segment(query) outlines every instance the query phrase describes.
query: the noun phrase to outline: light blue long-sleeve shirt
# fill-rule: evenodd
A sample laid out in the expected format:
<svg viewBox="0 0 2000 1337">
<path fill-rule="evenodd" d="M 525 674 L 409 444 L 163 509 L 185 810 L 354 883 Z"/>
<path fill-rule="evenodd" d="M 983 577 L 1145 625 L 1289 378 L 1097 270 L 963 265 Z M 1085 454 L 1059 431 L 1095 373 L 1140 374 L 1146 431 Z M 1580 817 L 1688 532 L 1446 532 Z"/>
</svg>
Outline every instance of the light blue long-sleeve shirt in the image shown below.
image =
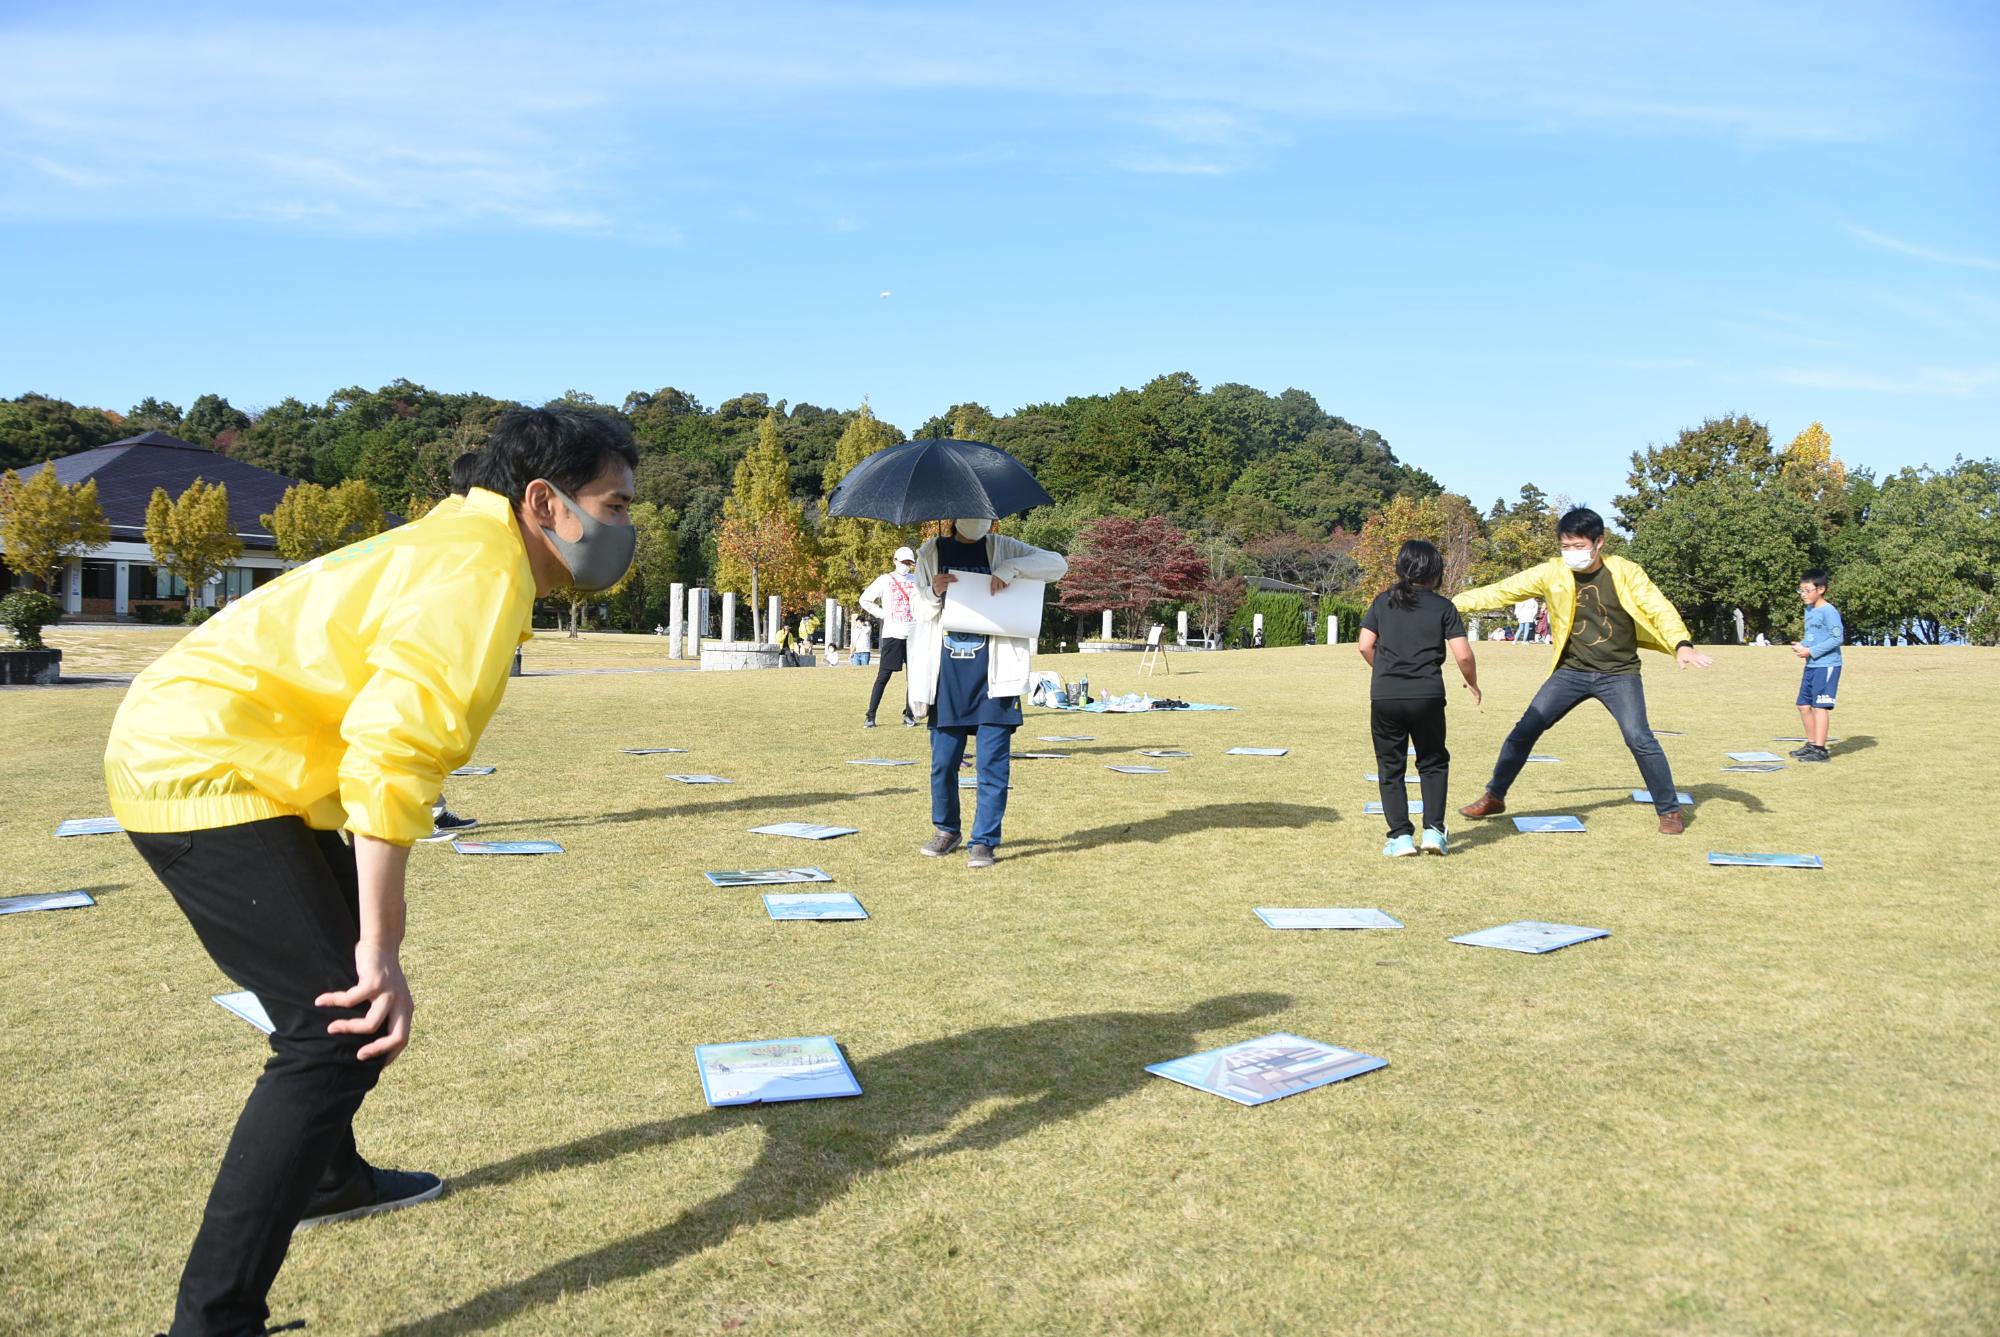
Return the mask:
<svg viewBox="0 0 2000 1337">
<path fill-rule="evenodd" d="M 1840 614 L 1829 602 L 1805 609 L 1804 628 L 1801 642 L 1809 651 L 1808 666 L 1820 668 L 1840 667 L 1842 663 L 1841 647 L 1844 641 L 1844 624 Z"/>
</svg>

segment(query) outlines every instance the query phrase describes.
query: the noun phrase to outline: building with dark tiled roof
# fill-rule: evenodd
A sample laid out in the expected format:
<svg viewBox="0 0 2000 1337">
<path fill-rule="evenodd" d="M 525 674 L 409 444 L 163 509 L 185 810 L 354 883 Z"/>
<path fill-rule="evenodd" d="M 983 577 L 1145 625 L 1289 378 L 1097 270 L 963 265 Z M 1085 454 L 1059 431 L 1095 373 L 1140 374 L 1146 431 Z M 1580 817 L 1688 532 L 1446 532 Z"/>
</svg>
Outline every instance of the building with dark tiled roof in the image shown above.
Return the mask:
<svg viewBox="0 0 2000 1337">
<path fill-rule="evenodd" d="M 205 589 L 196 591 L 196 602 L 208 607 L 247 592 L 297 564 L 278 557 L 274 536 L 260 524 L 259 516 L 273 512 L 283 495 L 297 481 L 155 430 L 19 471 L 23 479 L 50 468 L 65 485 L 96 481 L 99 503 L 111 527 L 111 542 L 71 562 L 56 593 L 70 614 L 126 617 L 147 606 L 181 607 L 187 587 L 157 568 L 144 535 L 146 509 L 156 487 L 177 498 L 198 478 L 227 487 L 231 525 L 244 546 L 241 556 Z M 14 583 L 11 576 L 0 572 L 0 589 Z"/>
</svg>

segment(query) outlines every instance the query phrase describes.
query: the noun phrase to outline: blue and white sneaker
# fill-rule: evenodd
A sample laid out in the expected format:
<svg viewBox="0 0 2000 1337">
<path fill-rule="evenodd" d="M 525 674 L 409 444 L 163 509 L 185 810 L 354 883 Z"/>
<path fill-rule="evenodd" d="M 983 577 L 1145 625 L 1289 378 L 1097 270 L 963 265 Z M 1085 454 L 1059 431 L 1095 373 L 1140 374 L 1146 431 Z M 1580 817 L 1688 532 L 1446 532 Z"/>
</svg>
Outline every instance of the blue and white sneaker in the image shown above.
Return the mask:
<svg viewBox="0 0 2000 1337">
<path fill-rule="evenodd" d="M 1416 857 L 1419 851 L 1411 835 L 1399 835 L 1389 839 L 1383 848 L 1382 855 L 1387 858 Z"/>
<path fill-rule="evenodd" d="M 1426 827 L 1423 831 L 1421 839 L 1421 849 L 1424 854 L 1443 856 L 1448 854 L 1448 841 L 1446 833 L 1441 829 Z"/>
</svg>

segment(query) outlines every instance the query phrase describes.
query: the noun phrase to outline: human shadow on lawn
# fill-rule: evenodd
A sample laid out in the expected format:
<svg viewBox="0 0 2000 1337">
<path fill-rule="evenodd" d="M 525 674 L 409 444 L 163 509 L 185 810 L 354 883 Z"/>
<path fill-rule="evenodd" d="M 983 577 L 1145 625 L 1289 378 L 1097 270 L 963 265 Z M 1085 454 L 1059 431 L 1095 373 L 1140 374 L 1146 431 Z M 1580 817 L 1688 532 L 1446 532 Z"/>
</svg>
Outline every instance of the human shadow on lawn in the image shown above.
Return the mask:
<svg viewBox="0 0 2000 1337">
<path fill-rule="evenodd" d="M 763 1148 L 735 1186 L 665 1222 L 499 1285 L 440 1313 L 387 1330 L 391 1337 L 467 1333 L 502 1324 L 577 1292 L 662 1270 L 760 1225 L 811 1216 L 866 1176 L 953 1155 L 994 1149 L 1052 1123 L 1079 1117 L 1154 1080 L 1143 1065 L 1201 1050 L 1208 1032 L 1236 1028 L 1290 1006 L 1292 997 L 1272 992 L 1210 997 L 1182 1011 L 1092 1013 L 979 1030 L 918 1044 L 853 1064 L 865 1095 L 858 1099 L 718 1109 L 604 1132 L 481 1167 L 450 1181 L 453 1198 L 543 1173 L 599 1164 L 689 1139 L 730 1134 L 748 1124 L 763 1129 Z M 966 1112 L 993 1100 L 1008 1102 L 961 1129 L 950 1130 Z"/>
<path fill-rule="evenodd" d="M 1043 855 L 1073 853 L 1118 844 L 1152 844 L 1169 838 L 1217 829 L 1247 830 L 1296 829 L 1339 820 L 1338 814 L 1329 806 L 1262 802 L 1240 802 L 1170 810 L 1151 817 L 1080 830 L 1059 838 L 1030 838 L 1007 842 L 1010 861 Z"/>
<path fill-rule="evenodd" d="M 927 787 L 895 787 L 864 791 L 841 791 L 810 793 L 764 793 L 704 802 L 694 802 L 668 807 L 653 807 L 616 812 L 545 818 L 529 818 L 482 822 L 479 829 L 490 830 L 511 827 L 555 828 L 644 821 L 660 818 L 692 817 L 735 812 L 777 810 L 794 811 L 801 808 L 928 791 Z"/>
</svg>

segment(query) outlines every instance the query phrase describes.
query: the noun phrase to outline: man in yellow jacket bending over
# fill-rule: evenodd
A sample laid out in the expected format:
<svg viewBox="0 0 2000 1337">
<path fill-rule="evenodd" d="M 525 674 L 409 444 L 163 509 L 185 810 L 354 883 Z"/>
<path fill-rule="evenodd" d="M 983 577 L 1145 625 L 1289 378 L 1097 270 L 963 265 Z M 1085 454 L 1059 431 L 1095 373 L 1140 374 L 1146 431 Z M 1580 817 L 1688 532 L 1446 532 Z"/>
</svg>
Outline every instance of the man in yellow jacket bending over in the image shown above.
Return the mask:
<svg viewBox="0 0 2000 1337">
<path fill-rule="evenodd" d="M 1709 668 L 1712 659 L 1695 650 L 1679 614 L 1635 562 L 1602 553 L 1605 529 L 1600 515 L 1586 508 L 1572 508 L 1558 522 L 1559 557 L 1494 584 L 1460 593 L 1453 602 L 1462 613 L 1498 609 L 1534 596 L 1546 601 L 1554 653 L 1554 670 L 1503 745 L 1485 794 L 1459 811 L 1476 819 L 1505 812 L 1505 795 L 1543 734 L 1584 700 L 1595 698 L 1610 711 L 1635 759 L 1652 798 L 1662 834 L 1678 835 L 1685 829 L 1677 792 L 1666 758 L 1647 721 L 1638 651 L 1643 648 L 1674 655 L 1681 667 Z"/>
<path fill-rule="evenodd" d="M 515 647 L 528 637 L 533 600 L 561 585 L 605 589 L 624 575 L 635 547 L 629 517 L 635 449 L 619 424 L 571 409 L 517 409 L 496 422 L 475 487 L 417 521 L 327 555 L 230 604 L 137 677 L 114 720 L 104 765 L 113 810 L 224 974 L 259 997 L 274 1026 L 270 1057 L 235 1126 L 180 1282 L 173 1335 L 261 1333 L 270 1313 L 265 1300 L 295 1228 L 420 1203 L 442 1191 L 437 1176 L 373 1169 L 356 1151 L 351 1120 L 381 1071 L 409 1042 L 413 1001 L 398 958 L 405 928 L 405 873 L 411 842 L 432 833 L 431 810 L 446 773 L 466 763 L 502 697 Z"/>
</svg>

